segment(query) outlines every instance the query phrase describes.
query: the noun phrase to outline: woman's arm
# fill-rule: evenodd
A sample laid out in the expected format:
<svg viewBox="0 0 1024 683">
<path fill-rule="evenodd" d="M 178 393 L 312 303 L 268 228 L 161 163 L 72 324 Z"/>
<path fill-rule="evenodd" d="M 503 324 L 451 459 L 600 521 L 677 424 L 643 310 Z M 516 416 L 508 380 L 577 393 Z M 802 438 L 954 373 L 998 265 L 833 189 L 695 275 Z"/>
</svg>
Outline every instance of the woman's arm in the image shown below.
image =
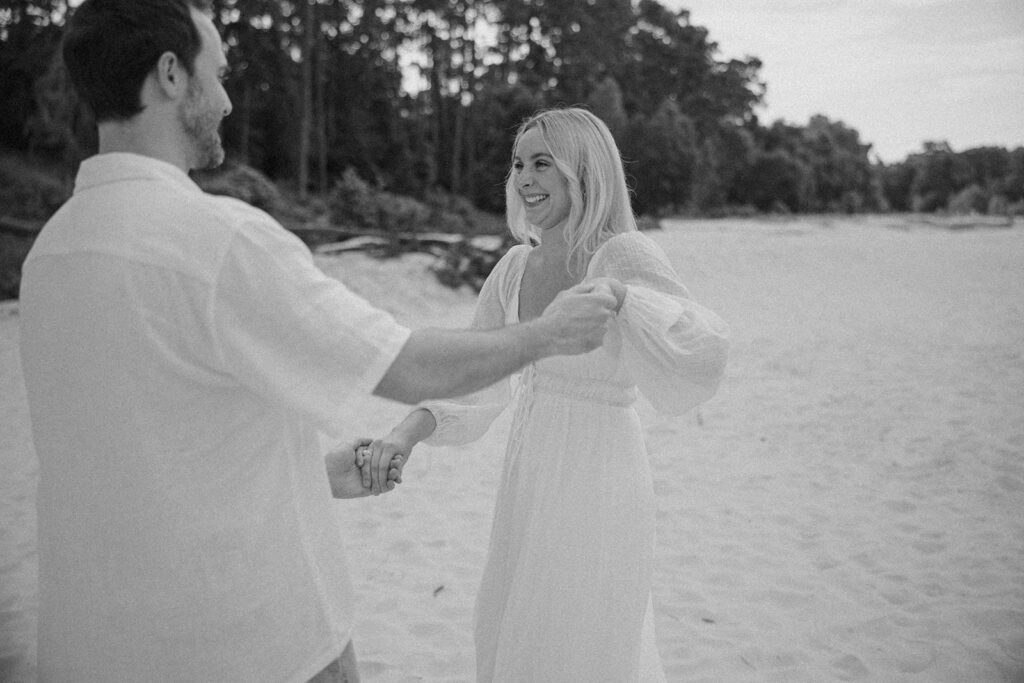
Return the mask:
<svg viewBox="0 0 1024 683">
<path fill-rule="evenodd" d="M 383 438 L 374 440 L 367 445 L 368 456 L 361 469 L 363 487 L 376 495 L 388 490 L 389 480 L 400 484 L 402 470 L 416 444 L 430 436 L 436 428 L 436 421 L 432 413 L 425 408 L 417 408 L 410 413 Z M 397 471 L 396 476 L 391 474 Z"/>
<path fill-rule="evenodd" d="M 621 339 L 621 359 L 640 390 L 660 412 L 678 414 L 710 398 L 715 392 L 723 374 L 728 348 L 728 327 L 716 314 L 693 301 L 663 252 L 650 238 L 640 233 L 628 233 L 611 239 L 596 253 L 591 266 L 592 279 L 615 278 L 625 285 L 625 293 L 613 326 L 615 335 Z"/>
</svg>

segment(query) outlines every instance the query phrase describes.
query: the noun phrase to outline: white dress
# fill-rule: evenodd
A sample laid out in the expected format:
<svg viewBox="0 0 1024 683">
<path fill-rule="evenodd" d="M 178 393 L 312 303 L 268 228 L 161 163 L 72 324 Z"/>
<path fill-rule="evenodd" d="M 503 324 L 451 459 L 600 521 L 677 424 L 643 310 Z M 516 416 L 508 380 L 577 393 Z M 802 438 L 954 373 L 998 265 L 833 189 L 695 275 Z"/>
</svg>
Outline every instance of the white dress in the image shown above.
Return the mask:
<svg viewBox="0 0 1024 683">
<path fill-rule="evenodd" d="M 638 390 L 660 411 L 680 413 L 711 397 L 717 387 L 726 359 L 726 326 L 715 314 L 692 301 L 659 247 L 642 233 L 632 232 L 609 238 L 593 256 L 586 277 L 609 276 L 627 286 L 627 295 L 602 347 L 586 355 L 550 357 L 525 368 L 514 394 L 514 414 L 496 503 L 487 561 L 476 605 L 475 636 L 478 681 L 482 683 L 663 682 L 665 678 L 655 643 L 651 598 L 655 511 L 652 481 L 641 425 L 633 406 Z M 438 425 L 428 443 L 439 446 L 466 443 L 480 438 L 513 397 L 507 380 L 457 402 L 426 402 Z M 520 284 L 530 246 L 517 245 L 496 265 L 481 291 L 473 326 L 484 330 L 518 322 Z"/>
</svg>

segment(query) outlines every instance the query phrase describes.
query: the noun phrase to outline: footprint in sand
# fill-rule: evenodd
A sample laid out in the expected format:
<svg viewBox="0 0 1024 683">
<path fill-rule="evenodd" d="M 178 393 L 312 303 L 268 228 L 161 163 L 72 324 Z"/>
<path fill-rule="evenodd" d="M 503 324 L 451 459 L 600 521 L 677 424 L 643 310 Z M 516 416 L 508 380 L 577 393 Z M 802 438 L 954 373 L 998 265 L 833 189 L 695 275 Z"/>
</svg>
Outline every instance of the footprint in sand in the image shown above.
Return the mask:
<svg viewBox="0 0 1024 683">
<path fill-rule="evenodd" d="M 946 550 L 947 544 L 943 542 L 927 540 L 920 540 L 912 543 L 911 546 L 924 555 L 932 555 Z"/>
<path fill-rule="evenodd" d="M 867 678 L 871 673 L 858 657 L 851 655 L 846 655 L 832 661 L 831 664 L 837 671 L 837 677 L 841 680 L 859 680 Z"/>
<path fill-rule="evenodd" d="M 889 500 L 891 501 L 886 501 L 885 506 L 890 510 L 897 513 L 906 514 L 916 511 L 917 507 L 916 505 L 908 501 L 902 500 Z"/>
</svg>

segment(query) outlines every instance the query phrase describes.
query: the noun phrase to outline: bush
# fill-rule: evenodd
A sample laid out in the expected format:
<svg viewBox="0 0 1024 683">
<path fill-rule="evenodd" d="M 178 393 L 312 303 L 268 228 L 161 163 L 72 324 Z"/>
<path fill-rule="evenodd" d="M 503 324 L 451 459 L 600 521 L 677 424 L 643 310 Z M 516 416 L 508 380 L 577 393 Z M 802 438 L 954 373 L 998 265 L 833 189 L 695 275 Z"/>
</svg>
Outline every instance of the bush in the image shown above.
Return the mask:
<svg viewBox="0 0 1024 683">
<path fill-rule="evenodd" d="M 441 232 L 460 234 L 501 234 L 505 230 L 502 218 L 477 210 L 467 198 L 434 189 L 428 192 L 424 201 L 382 190 L 362 179 L 352 168 L 348 168 L 337 182 L 328 200 L 330 218 L 333 223 L 365 231 L 386 233 Z"/>
<path fill-rule="evenodd" d="M 32 238 L 14 236 L 0 232 L 0 300 L 13 299 L 18 298 L 19 293 L 22 265 L 33 243 Z"/>
<path fill-rule="evenodd" d="M 341 179 L 336 182 L 328 202 L 331 221 L 336 224 L 364 229 L 368 229 L 376 225 L 376 212 L 375 192 L 367 182 L 363 180 L 353 168 L 349 167 L 345 169 Z"/>
<path fill-rule="evenodd" d="M 485 247 L 474 243 L 472 239 L 465 239 L 454 244 L 443 253 L 431 270 L 442 284 L 451 288 L 456 289 L 468 284 L 474 291 L 479 292 L 491 271 L 504 254 L 518 241 L 507 233 L 496 248 Z"/>
<path fill-rule="evenodd" d="M 949 213 L 962 215 L 967 214 L 984 214 L 988 210 L 989 200 L 988 194 L 977 184 L 971 184 L 951 197 L 948 204 Z"/>
<path fill-rule="evenodd" d="M 71 196 L 72 186 L 61 178 L 58 172 L 52 172 L 34 165 L 14 156 L 0 157 L 0 213 L 6 216 L 32 221 L 45 222 Z"/>
<path fill-rule="evenodd" d="M 416 232 L 430 227 L 431 209 L 424 204 L 413 198 L 384 191 L 378 191 L 375 196 L 376 212 L 376 229 L 385 232 Z"/>
<path fill-rule="evenodd" d="M 208 193 L 233 197 L 272 214 L 280 208 L 282 201 L 280 191 L 274 183 L 254 168 L 243 164 L 227 164 L 216 170 L 197 172 L 194 177 L 198 185 Z"/>
<path fill-rule="evenodd" d="M 413 198 L 380 190 L 367 183 L 351 168 L 346 168 L 341 179 L 337 181 L 328 202 L 332 222 L 362 230 L 377 232 L 414 232 L 429 224 L 431 212 L 426 205 Z"/>
<path fill-rule="evenodd" d="M 21 267 L 34 241 L 33 231 L 44 223 L 71 195 L 71 183 L 63 181 L 60 170 L 51 170 L 32 164 L 18 156 L 1 156 L 0 161 L 0 218 L 6 219 L 4 229 L 0 233 L 0 300 L 18 297 L 21 277 Z"/>
<path fill-rule="evenodd" d="M 989 200 L 987 208 L 987 215 L 1001 215 L 1006 216 L 1010 215 L 1010 204 L 1005 196 L 996 194 L 992 196 Z"/>
</svg>

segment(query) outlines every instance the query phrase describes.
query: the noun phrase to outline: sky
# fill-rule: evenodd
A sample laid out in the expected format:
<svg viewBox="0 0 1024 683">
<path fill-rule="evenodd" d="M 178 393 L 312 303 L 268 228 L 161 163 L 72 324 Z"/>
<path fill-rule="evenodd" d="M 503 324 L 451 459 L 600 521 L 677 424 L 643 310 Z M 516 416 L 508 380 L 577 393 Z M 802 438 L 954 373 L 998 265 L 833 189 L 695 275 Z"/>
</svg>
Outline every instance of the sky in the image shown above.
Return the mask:
<svg viewBox="0 0 1024 683">
<path fill-rule="evenodd" d="M 1024 145 L 1024 0 L 661 0 L 665 7 L 690 9 L 690 23 L 708 28 L 710 39 L 719 45 L 718 59 L 757 57 L 763 62 L 761 77 L 767 84 L 766 105 L 757 112 L 764 125 L 779 119 L 802 126 L 813 114 L 823 114 L 859 131 L 862 142 L 873 144 L 871 153 L 890 164 L 921 150 L 923 140 L 948 141 L 955 151 L 987 145 L 1012 148 Z"/>
</svg>

